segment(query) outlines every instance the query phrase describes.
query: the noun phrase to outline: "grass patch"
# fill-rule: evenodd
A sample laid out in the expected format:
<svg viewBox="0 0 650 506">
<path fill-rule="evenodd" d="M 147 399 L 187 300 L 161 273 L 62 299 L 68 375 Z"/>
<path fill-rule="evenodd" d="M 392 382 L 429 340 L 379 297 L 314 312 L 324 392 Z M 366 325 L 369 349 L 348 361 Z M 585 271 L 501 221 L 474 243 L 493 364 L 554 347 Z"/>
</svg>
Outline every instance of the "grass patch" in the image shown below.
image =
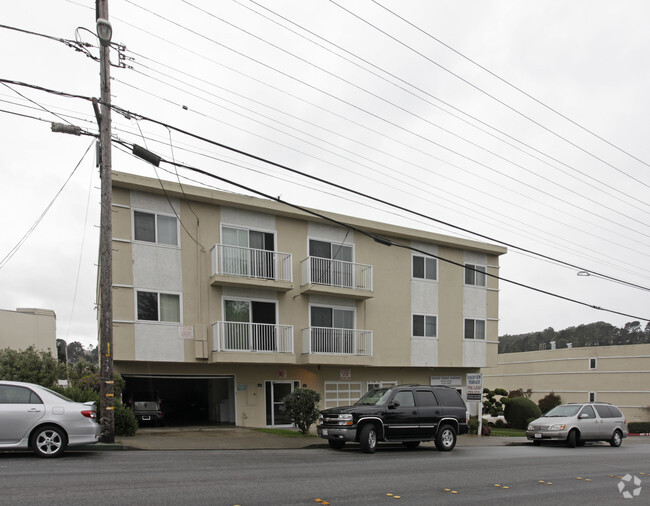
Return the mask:
<svg viewBox="0 0 650 506">
<path fill-rule="evenodd" d="M 502 437 L 526 437 L 526 430 L 521 430 L 509 428 L 500 428 L 492 427 L 491 436 Z"/>
<path fill-rule="evenodd" d="M 252 428 L 252 430 L 269 434 L 273 434 L 282 436 L 287 437 L 302 437 L 311 438 L 318 437 L 317 435 L 309 433 L 307 434 L 303 434 L 297 430 L 283 429 L 261 428 Z"/>
</svg>

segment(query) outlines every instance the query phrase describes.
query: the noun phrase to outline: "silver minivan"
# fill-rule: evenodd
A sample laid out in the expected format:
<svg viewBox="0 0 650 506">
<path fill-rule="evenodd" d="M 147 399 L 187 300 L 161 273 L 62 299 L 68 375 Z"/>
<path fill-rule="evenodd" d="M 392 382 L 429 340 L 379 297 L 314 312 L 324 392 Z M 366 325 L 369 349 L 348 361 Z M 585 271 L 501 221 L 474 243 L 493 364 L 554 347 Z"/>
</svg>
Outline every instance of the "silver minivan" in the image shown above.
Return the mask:
<svg viewBox="0 0 650 506">
<path fill-rule="evenodd" d="M 526 434 L 527 438 L 537 445 L 544 441 L 565 441 L 568 447 L 582 446 L 587 441 L 608 441 L 612 447 L 619 447 L 622 443 L 623 438 L 628 436 L 626 421 L 620 410 L 615 406 L 605 403 L 577 403 L 559 405 L 529 424 Z"/>
</svg>

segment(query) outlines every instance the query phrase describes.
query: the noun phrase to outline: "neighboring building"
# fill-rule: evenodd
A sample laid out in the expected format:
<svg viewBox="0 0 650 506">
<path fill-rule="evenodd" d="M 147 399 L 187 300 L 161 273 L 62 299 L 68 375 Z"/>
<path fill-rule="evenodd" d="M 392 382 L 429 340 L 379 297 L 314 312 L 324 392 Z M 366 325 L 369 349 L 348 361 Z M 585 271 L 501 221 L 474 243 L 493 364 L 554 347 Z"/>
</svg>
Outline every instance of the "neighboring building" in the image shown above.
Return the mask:
<svg viewBox="0 0 650 506">
<path fill-rule="evenodd" d="M 282 398 L 299 385 L 321 392 L 321 408 L 353 403 L 372 386 L 409 383 L 449 384 L 466 393 L 466 375 L 496 364 L 498 343 L 498 281 L 484 273 L 497 274 L 502 247 L 334 214 L 321 213 L 342 222 L 453 261 L 457 266 L 404 248 L 380 244 L 361 234 L 277 202 L 119 173 L 113 173 L 113 284 L 115 370 L 126 378 L 126 402 L 140 392 L 155 392 L 171 419 L 235 423 L 244 426 L 282 426 L 290 423 L 283 414 Z"/>
<path fill-rule="evenodd" d="M 16 350 L 24 350 L 31 346 L 40 351 L 49 351 L 56 358 L 56 316 L 54 311 L 45 309 L 19 308 L 15 311 L 9 310 L 0 310 L 0 349 L 9 348 Z"/>
<path fill-rule="evenodd" d="M 498 355 L 498 367 L 484 370 L 484 386 L 491 389 L 503 388 L 509 391 L 520 388 L 533 390 L 531 398 L 535 402 L 552 392 L 561 396 L 563 403 L 593 401 L 606 402 L 617 405 L 624 413 L 628 422 L 650 421 L 650 343 L 637 345 L 605 346 L 574 348 L 567 348 L 502 354 Z"/>
</svg>

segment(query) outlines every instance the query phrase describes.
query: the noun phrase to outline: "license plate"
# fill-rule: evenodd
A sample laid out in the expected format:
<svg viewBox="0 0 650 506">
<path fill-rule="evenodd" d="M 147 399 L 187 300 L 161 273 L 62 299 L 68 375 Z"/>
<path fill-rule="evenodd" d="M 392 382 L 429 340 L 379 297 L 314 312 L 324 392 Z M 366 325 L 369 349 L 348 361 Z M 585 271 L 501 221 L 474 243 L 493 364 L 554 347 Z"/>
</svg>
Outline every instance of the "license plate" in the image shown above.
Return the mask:
<svg viewBox="0 0 650 506">
<path fill-rule="evenodd" d="M 150 416 L 142 416 L 142 420 L 147 421 L 151 419 Z"/>
<path fill-rule="evenodd" d="M 322 429 L 322 434 L 323 436 L 327 436 L 328 434 L 328 429 Z"/>
<path fill-rule="evenodd" d="M 541 439 L 542 438 L 542 434 L 538 433 L 537 433 L 533 436 L 537 439 Z"/>
</svg>

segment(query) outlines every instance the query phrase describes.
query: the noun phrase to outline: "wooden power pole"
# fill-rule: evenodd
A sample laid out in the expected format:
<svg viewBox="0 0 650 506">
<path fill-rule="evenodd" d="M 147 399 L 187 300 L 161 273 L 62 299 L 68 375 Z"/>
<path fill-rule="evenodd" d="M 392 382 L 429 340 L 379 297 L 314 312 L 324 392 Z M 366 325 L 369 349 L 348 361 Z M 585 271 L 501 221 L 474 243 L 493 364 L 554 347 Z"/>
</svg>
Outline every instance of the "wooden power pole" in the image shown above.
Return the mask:
<svg viewBox="0 0 650 506">
<path fill-rule="evenodd" d="M 100 39 L 100 76 L 101 104 L 99 112 L 95 101 L 95 112 L 98 117 L 100 132 L 100 167 L 101 189 L 100 246 L 100 300 L 99 304 L 100 320 L 99 354 L 100 362 L 100 417 L 101 431 L 100 442 L 113 443 L 115 438 L 114 423 L 113 325 L 112 282 L 112 166 L 111 143 L 111 105 L 110 82 L 110 41 L 112 34 L 112 29 L 108 19 L 108 0 L 96 0 L 97 33 Z"/>
</svg>

